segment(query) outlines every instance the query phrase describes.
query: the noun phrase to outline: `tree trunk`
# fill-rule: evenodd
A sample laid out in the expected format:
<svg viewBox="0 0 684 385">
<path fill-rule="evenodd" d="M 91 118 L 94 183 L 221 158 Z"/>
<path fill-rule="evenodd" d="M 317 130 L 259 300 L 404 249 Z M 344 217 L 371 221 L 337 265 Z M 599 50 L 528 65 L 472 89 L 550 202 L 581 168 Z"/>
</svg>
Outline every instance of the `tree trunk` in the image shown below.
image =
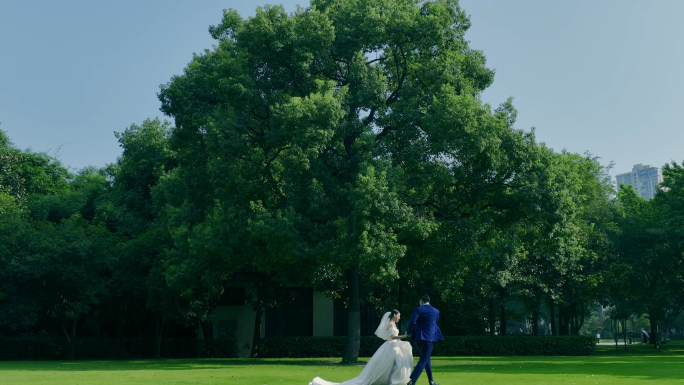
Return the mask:
<svg viewBox="0 0 684 385">
<path fill-rule="evenodd" d="M 76 337 L 77 331 L 77 327 L 78 319 L 74 319 L 73 321 L 71 335 L 71 343 L 69 357 L 70 361 L 75 359 L 75 354 L 77 341 Z"/>
<path fill-rule="evenodd" d="M 156 318 L 155 327 L 156 341 L 155 354 L 155 358 L 160 358 L 160 348 L 164 333 L 164 329 L 166 322 L 162 317 L 158 315 Z"/>
<path fill-rule="evenodd" d="M 539 314 L 539 310 L 538 306 L 533 310 L 532 314 L 533 318 L 532 332 L 534 336 L 538 336 L 538 330 Z"/>
<path fill-rule="evenodd" d="M 115 329 L 116 339 L 119 344 L 121 344 L 124 339 L 124 319 L 120 312 L 117 315 L 116 320 L 116 324 Z"/>
<path fill-rule="evenodd" d="M 568 335 L 574 335 L 574 332 L 576 328 L 576 316 L 574 315 L 570 317 L 569 316 L 568 325 Z"/>
<path fill-rule="evenodd" d="M 261 336 L 261 323 L 263 312 L 263 307 L 257 307 L 256 312 L 254 326 L 253 340 L 252 347 L 250 355 L 253 358 L 257 357 L 258 353 L 258 343 Z"/>
<path fill-rule="evenodd" d="M 578 326 L 578 321 L 576 311 L 576 309 L 573 305 L 573 315 L 571 316 L 570 323 L 570 330 L 569 335 L 577 335 Z"/>
<path fill-rule="evenodd" d="M 489 333 L 491 336 L 495 335 L 496 322 L 495 311 L 495 307 L 494 300 L 490 298 L 488 306 L 489 314 L 488 318 L 489 328 Z"/>
<path fill-rule="evenodd" d="M 552 336 L 554 336 L 558 335 L 556 326 L 555 321 L 555 305 L 553 299 L 551 299 L 549 303 L 550 320 L 551 326 L 551 332 Z"/>
<path fill-rule="evenodd" d="M 403 312 L 403 288 L 402 281 L 400 278 L 398 281 L 398 309 L 400 313 Z"/>
<path fill-rule="evenodd" d="M 580 320 L 577 329 L 577 334 L 575 335 L 579 335 L 579 332 L 585 321 L 585 309 L 584 305 L 582 305 L 580 311 Z"/>
<path fill-rule="evenodd" d="M 356 363 L 358 359 L 360 347 L 360 314 L 359 273 L 358 268 L 353 268 L 346 271 L 349 293 L 348 325 L 347 338 L 347 343 L 342 362 L 345 363 Z"/>
<path fill-rule="evenodd" d="M 213 340 L 214 335 L 213 330 L 212 324 L 210 320 L 203 321 L 205 322 L 200 321 L 201 326 L 202 326 L 204 338 L 206 340 Z"/>
<path fill-rule="evenodd" d="M 61 318 L 61 323 L 62 329 L 64 333 L 68 343 L 71 343 L 71 338 L 69 332 L 67 331 L 65 323 L 64 318 Z"/>
<path fill-rule="evenodd" d="M 77 320 L 73 320 L 71 331 L 67 331 L 66 324 L 64 318 L 62 318 L 61 323 L 62 329 L 69 344 L 70 348 L 68 358 L 70 360 L 75 360 L 76 340 L 76 336 Z"/>
<path fill-rule="evenodd" d="M 619 335 L 619 324 L 620 326 L 619 320 L 615 318 L 611 318 L 611 330 L 613 334 L 613 338 L 615 343 L 616 353 L 619 349 L 618 350 Z"/>
<path fill-rule="evenodd" d="M 655 349 L 659 349 L 659 337 L 658 322 L 653 315 L 654 314 L 649 314 L 651 331 L 650 336 L 651 341 Z"/>
<path fill-rule="evenodd" d="M 623 331 L 622 329 L 623 335 L 624 349 L 626 352 L 627 348 L 627 318 L 623 318 L 622 321 L 622 325 Z"/>
<path fill-rule="evenodd" d="M 94 316 L 93 318 L 95 322 L 95 330 L 96 336 L 98 340 L 101 340 L 103 336 L 102 335 L 102 328 L 101 328 L 99 316 Z"/>
<path fill-rule="evenodd" d="M 505 288 L 501 287 L 499 288 L 500 312 L 500 323 L 501 335 L 504 336 L 506 335 L 507 324 L 506 311 L 506 301 Z"/>
</svg>

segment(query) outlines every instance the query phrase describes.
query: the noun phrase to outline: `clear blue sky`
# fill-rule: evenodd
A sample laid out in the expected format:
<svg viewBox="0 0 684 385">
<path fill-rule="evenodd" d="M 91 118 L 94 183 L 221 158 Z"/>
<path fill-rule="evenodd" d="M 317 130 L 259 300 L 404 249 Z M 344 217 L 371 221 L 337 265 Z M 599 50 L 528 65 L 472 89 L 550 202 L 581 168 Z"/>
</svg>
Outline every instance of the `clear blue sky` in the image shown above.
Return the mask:
<svg viewBox="0 0 684 385">
<path fill-rule="evenodd" d="M 684 0 L 584 0 L 562 1 L 534 0 L 461 0 L 461 5 L 471 17 L 472 27 L 467 36 L 473 48 L 485 51 L 489 67 L 497 70 L 493 86 L 484 93 L 483 100 L 495 106 L 512 96 L 519 112 L 517 128 L 536 127 L 537 139 L 555 149 L 582 153 L 588 151 L 601 158 L 603 163 L 616 162 L 612 174 L 629 171 L 634 163 L 646 163 L 660 166 L 672 160 L 684 161 L 684 18 Z M 258 2 L 237 1 L 123 0 L 112 2 L 81 0 L 0 0 L 0 125 L 17 147 L 53 154 L 74 171 L 88 165 L 99 167 L 114 162 L 121 152 L 113 132 L 161 115 L 156 92 L 175 74 L 180 74 L 195 53 L 211 47 L 213 42 L 206 28 L 219 22 L 224 8 L 235 8 L 244 16 L 253 15 Z M 290 13 L 299 4 L 308 5 L 308 1 L 280 1 Z"/>
</svg>

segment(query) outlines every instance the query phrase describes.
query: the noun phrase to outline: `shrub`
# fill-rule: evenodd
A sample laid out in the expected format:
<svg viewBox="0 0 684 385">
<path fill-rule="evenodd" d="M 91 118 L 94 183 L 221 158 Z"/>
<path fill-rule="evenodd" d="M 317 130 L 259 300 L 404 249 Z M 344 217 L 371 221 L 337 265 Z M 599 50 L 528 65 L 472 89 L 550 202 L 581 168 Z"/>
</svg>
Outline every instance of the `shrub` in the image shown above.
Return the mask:
<svg viewBox="0 0 684 385">
<path fill-rule="evenodd" d="M 573 356 L 592 355 L 595 349 L 595 338 L 583 336 L 459 336 L 455 337 L 445 337 L 445 341 L 435 344 L 432 356 L 500 356 L 523 355 L 552 356 L 561 355 Z M 346 337 L 281 337 L 275 338 L 261 339 L 258 356 L 262 358 L 302 358 L 325 357 L 342 357 L 346 346 Z M 359 356 L 364 357 L 370 357 L 384 341 L 373 336 L 363 336 L 361 340 Z M 419 353 L 414 348 L 414 357 Z"/>
<path fill-rule="evenodd" d="M 263 358 L 302 358 L 325 357 L 341 357 L 346 347 L 346 337 L 281 337 L 275 338 L 260 339 L 259 348 L 258 357 Z M 376 351 L 383 341 L 376 337 L 372 336 L 365 336 L 361 338 L 361 344 L 359 356 L 364 357 L 369 357 Z"/>
<path fill-rule="evenodd" d="M 69 345 L 66 338 L 52 337 L 39 337 L 32 336 L 28 337 L 0 337 L 0 360 L 60 360 L 67 359 L 69 351 Z"/>
<path fill-rule="evenodd" d="M 572 356 L 593 355 L 595 348 L 596 338 L 585 336 L 536 336 L 522 335 L 520 336 L 467 336 L 445 337 L 445 341 L 435 344 L 433 356 L 509 356 L 513 355 L 522 356 Z"/>
<path fill-rule="evenodd" d="M 77 340 L 76 359 L 96 359 L 100 360 L 115 359 L 153 358 L 155 353 L 155 338 L 125 339 L 112 339 L 82 338 Z M 67 360 L 69 351 L 69 344 L 64 337 L 0 337 L 0 360 Z M 160 351 L 162 358 L 235 358 L 239 356 L 239 351 L 236 339 L 204 340 L 191 338 L 163 339 Z"/>
</svg>

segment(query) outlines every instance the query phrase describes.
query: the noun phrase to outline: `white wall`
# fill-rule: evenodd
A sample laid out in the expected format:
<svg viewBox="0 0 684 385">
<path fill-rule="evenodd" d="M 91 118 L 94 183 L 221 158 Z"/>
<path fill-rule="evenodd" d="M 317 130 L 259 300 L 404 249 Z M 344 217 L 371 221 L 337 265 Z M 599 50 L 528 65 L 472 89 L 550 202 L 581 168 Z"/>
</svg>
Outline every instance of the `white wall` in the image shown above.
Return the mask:
<svg viewBox="0 0 684 385">
<path fill-rule="evenodd" d="M 219 338 L 219 330 L 221 326 L 221 322 L 230 321 L 237 322 L 236 337 L 241 357 L 249 357 L 253 340 L 254 324 L 256 312 L 249 306 L 218 306 L 215 310 L 212 318 L 214 333 L 214 338 Z M 260 337 L 264 337 L 264 321 L 262 316 L 261 329 Z"/>
<path fill-rule="evenodd" d="M 332 299 L 326 297 L 323 293 L 314 291 L 313 296 L 313 336 L 333 336 L 334 331 L 333 328 L 333 312 L 334 308 Z"/>
<path fill-rule="evenodd" d="M 238 345 L 241 357 L 249 357 L 253 340 L 254 323 L 256 313 L 249 305 L 243 306 L 219 306 L 215 308 L 212 318 L 214 338 L 220 338 L 219 332 L 222 326 L 222 322 L 226 322 L 232 325 L 237 324 L 236 335 Z M 333 300 L 326 297 L 323 293 L 317 292 L 313 292 L 313 336 L 333 336 Z M 265 338 L 265 317 L 262 317 L 260 336 Z M 248 286 L 247 291 L 252 290 Z"/>
</svg>

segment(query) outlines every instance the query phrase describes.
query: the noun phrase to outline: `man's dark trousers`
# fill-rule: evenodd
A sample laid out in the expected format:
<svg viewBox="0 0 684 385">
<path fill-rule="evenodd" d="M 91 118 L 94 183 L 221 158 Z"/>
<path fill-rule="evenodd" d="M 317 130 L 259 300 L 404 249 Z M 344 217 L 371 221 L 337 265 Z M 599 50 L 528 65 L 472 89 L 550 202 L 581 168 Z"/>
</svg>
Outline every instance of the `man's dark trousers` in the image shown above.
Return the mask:
<svg viewBox="0 0 684 385">
<path fill-rule="evenodd" d="M 419 361 L 410 376 L 414 383 L 416 382 L 419 377 L 422 373 L 424 368 L 429 381 L 433 381 L 430 359 L 431 353 L 433 349 L 433 342 L 431 341 L 417 340 L 419 341 L 415 341 L 417 347 L 420 353 Z"/>
</svg>

